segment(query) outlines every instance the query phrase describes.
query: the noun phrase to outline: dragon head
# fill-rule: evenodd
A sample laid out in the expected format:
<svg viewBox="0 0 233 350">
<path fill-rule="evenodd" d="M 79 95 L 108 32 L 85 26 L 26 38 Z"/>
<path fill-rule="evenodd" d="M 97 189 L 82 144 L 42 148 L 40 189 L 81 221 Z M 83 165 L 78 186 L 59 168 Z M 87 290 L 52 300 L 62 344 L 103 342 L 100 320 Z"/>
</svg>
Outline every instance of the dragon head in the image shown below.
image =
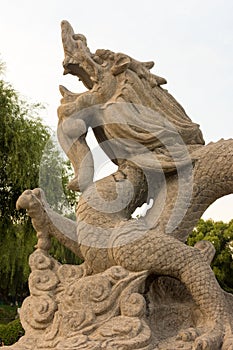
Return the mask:
<svg viewBox="0 0 233 350">
<path fill-rule="evenodd" d="M 63 62 L 64 74 L 71 74 L 78 77 L 94 98 L 88 99 L 88 103 L 76 103 L 76 112 L 81 109 L 97 104 L 105 104 L 115 96 L 116 92 L 119 94 L 120 85 L 126 80 L 143 80 L 148 81 L 151 89 L 166 83 L 165 79 L 150 73 L 150 69 L 154 66 L 154 62 L 140 62 L 123 53 L 115 53 L 109 50 L 99 49 L 94 53 L 90 51 L 87 45 L 87 41 L 85 36 L 81 34 L 75 34 L 73 29 L 68 21 L 62 21 L 61 25 L 62 33 L 62 39 L 65 57 Z M 63 104 L 71 103 L 79 99 L 83 100 L 82 94 L 75 94 L 60 85 L 60 91 L 64 98 L 60 101 Z M 73 113 L 73 107 L 66 105 L 62 110 L 66 109 L 65 114 L 68 115 Z M 128 71 L 130 77 L 125 78 Z M 64 113 L 60 112 L 61 117 Z"/>
<path fill-rule="evenodd" d="M 120 139 L 131 140 L 144 147 L 142 151 L 143 158 L 146 149 L 159 154 L 166 158 L 163 168 L 169 168 L 165 171 L 174 171 L 174 165 L 169 154 L 165 156 L 167 146 L 171 144 L 188 145 L 192 146 L 205 144 L 198 125 L 192 122 L 182 107 L 161 85 L 166 84 L 166 80 L 150 72 L 155 62 L 141 62 L 123 53 L 116 53 L 110 50 L 98 49 L 94 54 L 89 50 L 85 36 L 81 34 L 75 34 L 70 24 L 66 21 L 62 21 L 61 25 L 62 31 L 62 39 L 65 57 L 63 62 L 64 74 L 71 74 L 78 77 L 88 90 L 80 94 L 73 93 L 61 86 L 60 90 L 63 97 L 58 111 L 59 121 L 59 138 L 65 152 L 71 148 L 71 144 L 81 136 L 86 134 L 88 127 L 92 127 L 97 140 L 109 157 L 117 164 L 116 149 L 128 150 L 126 157 L 130 157 L 132 153 L 132 147 L 125 144 L 121 141 L 116 147 L 108 142 L 105 147 L 105 141 Z M 138 148 L 134 153 L 139 152 Z M 64 148 L 66 142 L 68 146 Z"/>
</svg>

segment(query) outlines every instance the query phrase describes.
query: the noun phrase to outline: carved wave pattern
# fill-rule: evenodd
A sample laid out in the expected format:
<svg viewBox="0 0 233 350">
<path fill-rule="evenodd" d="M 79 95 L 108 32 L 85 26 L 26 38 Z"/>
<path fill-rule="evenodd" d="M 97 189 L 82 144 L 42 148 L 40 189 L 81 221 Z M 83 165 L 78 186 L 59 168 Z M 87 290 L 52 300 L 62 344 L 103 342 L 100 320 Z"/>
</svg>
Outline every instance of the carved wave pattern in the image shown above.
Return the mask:
<svg viewBox="0 0 233 350">
<path fill-rule="evenodd" d="M 110 349 L 122 350 L 136 349 L 151 350 L 151 331 L 146 321 L 146 303 L 144 298 L 140 293 L 140 289 L 147 276 L 147 272 L 132 273 L 119 266 L 115 266 L 99 274 L 88 276 L 85 264 L 79 266 L 69 265 L 61 265 L 42 249 L 38 249 L 30 256 L 29 263 L 32 271 L 29 280 L 30 296 L 26 298 L 21 309 L 20 317 L 25 331 L 25 336 L 12 348 L 34 350 L 41 349 L 46 350 L 61 349 L 74 350 L 85 349 L 89 350 Z"/>
</svg>

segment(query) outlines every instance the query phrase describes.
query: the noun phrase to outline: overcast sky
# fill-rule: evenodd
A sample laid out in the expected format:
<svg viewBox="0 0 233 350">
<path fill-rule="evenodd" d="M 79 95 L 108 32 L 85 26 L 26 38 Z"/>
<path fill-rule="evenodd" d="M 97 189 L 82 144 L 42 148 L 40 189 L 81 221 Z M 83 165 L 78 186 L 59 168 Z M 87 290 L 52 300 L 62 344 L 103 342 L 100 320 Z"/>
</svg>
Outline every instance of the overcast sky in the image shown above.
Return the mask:
<svg viewBox="0 0 233 350">
<path fill-rule="evenodd" d="M 69 20 L 76 32 L 84 34 L 87 38 L 89 47 L 93 52 L 98 48 L 110 49 L 117 52 L 124 52 L 141 61 L 155 60 L 154 73 L 166 78 L 168 82 L 167 87 L 170 93 L 181 103 L 192 120 L 200 124 L 207 143 L 222 138 L 233 138 L 233 125 L 232 121 L 233 99 L 233 0 L 197 0 L 146 0 L 142 1 L 132 0 L 72 1 L 48 0 L 33 1 L 25 0 L 8 0 L 1 3 L 0 21 L 1 43 L 0 53 L 1 59 L 6 62 L 7 68 L 5 79 L 12 83 L 15 89 L 31 101 L 44 103 L 46 110 L 42 116 L 46 124 L 56 129 L 57 118 L 56 111 L 60 98 L 58 87 L 60 83 L 75 92 L 82 91 L 83 87 L 76 78 L 62 75 L 63 52 L 60 35 L 60 22 L 64 19 Z M 214 205 L 206 213 L 205 218 L 227 221 L 233 218 L 233 196 L 229 196 Z"/>
</svg>

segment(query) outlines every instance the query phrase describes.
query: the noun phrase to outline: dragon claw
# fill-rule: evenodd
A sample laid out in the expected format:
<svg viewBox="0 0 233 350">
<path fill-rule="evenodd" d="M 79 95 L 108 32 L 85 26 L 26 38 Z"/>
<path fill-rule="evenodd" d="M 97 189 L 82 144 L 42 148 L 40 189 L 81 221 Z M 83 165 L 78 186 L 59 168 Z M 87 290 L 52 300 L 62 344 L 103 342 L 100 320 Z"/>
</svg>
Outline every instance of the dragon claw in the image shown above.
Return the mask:
<svg viewBox="0 0 233 350">
<path fill-rule="evenodd" d="M 211 348 L 209 346 L 208 340 L 206 339 L 198 339 L 193 348 L 193 350 L 211 350 Z"/>
<path fill-rule="evenodd" d="M 182 340 L 186 342 L 193 341 L 200 335 L 200 331 L 196 328 L 191 328 L 193 327 L 186 329 L 181 331 L 178 335 L 176 339 L 178 340 Z"/>
<path fill-rule="evenodd" d="M 181 340 L 184 342 L 193 342 L 192 349 L 193 350 L 219 350 L 220 348 L 223 350 L 233 350 L 233 337 L 227 337 L 222 348 L 221 347 L 223 340 L 224 334 L 223 330 L 220 329 L 216 327 L 204 332 L 202 331 L 198 328 L 189 328 L 181 331 L 178 335 L 176 339 L 177 340 Z"/>
<path fill-rule="evenodd" d="M 26 209 L 28 210 L 30 206 L 30 204 L 32 197 L 32 192 L 31 190 L 27 190 L 23 192 L 18 199 L 16 203 L 16 209 L 18 210 L 22 209 Z"/>
<path fill-rule="evenodd" d="M 43 191 L 39 188 L 37 188 L 33 190 L 25 190 L 22 194 L 18 199 L 16 203 L 16 209 L 18 210 L 22 209 L 26 209 L 28 213 L 29 216 L 33 218 L 35 216 L 36 210 L 45 206 L 45 204 L 43 200 L 44 196 L 44 195 Z"/>
<path fill-rule="evenodd" d="M 222 330 L 218 329 L 212 329 L 212 330 L 203 334 L 196 339 L 193 346 L 192 350 L 218 350 L 220 349 L 223 342 L 224 333 Z"/>
</svg>

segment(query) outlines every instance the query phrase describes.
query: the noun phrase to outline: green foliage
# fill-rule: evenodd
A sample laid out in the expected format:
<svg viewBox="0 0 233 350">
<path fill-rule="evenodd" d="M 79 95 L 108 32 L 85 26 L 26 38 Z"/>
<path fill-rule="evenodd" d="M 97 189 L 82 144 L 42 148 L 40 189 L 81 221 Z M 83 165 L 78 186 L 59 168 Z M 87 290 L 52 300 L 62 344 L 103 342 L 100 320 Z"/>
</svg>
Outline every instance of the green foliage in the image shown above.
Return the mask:
<svg viewBox="0 0 233 350">
<path fill-rule="evenodd" d="M 60 148 L 52 136 L 48 141 L 44 150 L 40 165 L 40 181 L 39 186 L 44 190 L 46 198 L 50 206 L 57 212 L 61 214 L 70 216 L 75 210 L 75 206 L 78 199 L 76 193 L 67 189 L 67 185 L 71 176 L 73 176 L 73 170 L 72 172 L 70 161 L 66 161 Z"/>
<path fill-rule="evenodd" d="M 38 116 L 41 109 L 39 104 L 31 105 L 19 98 L 18 93 L 5 80 L 0 80 L 0 116 L 1 120 L 0 137 L 0 243 L 1 250 L 0 259 L 0 300 L 7 302 L 21 301 L 28 293 L 27 282 L 29 273 L 28 256 L 33 252 L 36 241 L 35 231 L 32 227 L 30 218 L 26 216 L 25 211 L 17 211 L 15 206 L 18 198 L 24 190 L 39 187 L 45 188 L 49 203 L 56 211 L 71 216 L 77 198 L 74 193 L 66 189 L 71 169 L 70 165 L 61 155 L 51 136 L 51 133 Z M 57 242 L 53 241 L 52 253 L 61 261 L 68 262 L 77 262 L 76 257 Z M 4 65 L 0 64 L 0 73 Z"/>
<path fill-rule="evenodd" d="M 216 250 L 216 253 L 211 266 L 222 288 L 229 292 L 233 293 L 233 259 L 232 254 L 230 247 L 233 240 L 233 219 L 229 223 L 217 222 L 212 221 L 214 220 L 210 220 L 204 221 L 202 218 L 188 239 L 187 243 L 192 246 L 197 242 L 201 240 L 207 240 L 211 242 L 214 246 Z"/>
<path fill-rule="evenodd" d="M 28 284 L 27 282 L 29 273 L 28 256 L 33 252 L 36 241 L 36 236 L 32 227 L 29 221 L 27 221 L 21 224 L 13 224 L 9 225 L 7 230 L 0 231 L 1 245 L 0 266 L 0 276 L 1 280 L 0 295 L 0 299 L 7 302 L 13 302 L 16 300 L 21 301 L 28 293 Z"/>
<path fill-rule="evenodd" d="M 11 345 L 18 341 L 19 338 L 23 335 L 24 335 L 24 331 L 21 324 L 19 319 L 17 319 L 11 322 L 6 325 L 2 324 L 0 324 L 0 339 L 1 337 L 5 345 Z"/>
<path fill-rule="evenodd" d="M 40 182 L 39 186 L 44 190 L 46 198 L 50 206 L 58 213 L 71 219 L 75 220 L 75 207 L 78 197 L 75 192 L 68 189 L 67 185 L 70 180 L 70 178 L 74 176 L 70 161 L 66 161 L 61 150 L 52 136 L 48 141 L 44 150 L 43 156 L 41 160 L 40 173 Z M 59 243 L 55 238 L 52 238 L 52 246 L 50 250 L 50 253 L 55 259 L 64 264 L 80 264 L 81 260 L 72 252 Z"/>
<path fill-rule="evenodd" d="M 32 252 L 35 241 L 35 236 L 29 220 L 25 213 L 17 211 L 15 206 L 17 198 L 26 188 L 34 188 L 38 186 L 40 161 L 43 153 L 43 149 L 49 137 L 49 130 L 42 123 L 38 116 L 40 105 L 30 105 L 25 101 L 21 100 L 16 92 L 11 85 L 0 79 L 0 117 L 1 121 L 0 136 L 0 244 L 1 248 L 0 261 L 0 278 L 1 282 L 0 291 L 0 299 L 10 298 L 22 293 L 25 288 L 28 274 L 28 255 Z"/>
<path fill-rule="evenodd" d="M 15 201 L 25 188 L 34 188 L 38 183 L 40 162 L 43 152 L 44 147 L 48 139 L 49 135 L 48 129 L 43 125 L 37 114 L 39 106 L 35 105 L 30 106 L 24 101 L 20 100 L 17 94 L 11 86 L 0 79 L 0 116 L 1 120 L 0 137 L 0 156 L 1 160 L 0 167 L 0 215 L 6 218 L 16 220 L 21 216 L 15 209 Z"/>
<path fill-rule="evenodd" d="M 52 238 L 52 246 L 50 250 L 50 254 L 58 261 L 63 264 L 74 264 L 78 265 L 82 263 L 82 261 L 79 257 L 75 256 L 75 254 L 61 244 L 54 238 Z"/>
<path fill-rule="evenodd" d="M 6 324 L 12 321 L 16 318 L 17 312 L 17 308 L 14 304 L 13 306 L 9 305 L 0 305 L 0 324 Z"/>
</svg>

